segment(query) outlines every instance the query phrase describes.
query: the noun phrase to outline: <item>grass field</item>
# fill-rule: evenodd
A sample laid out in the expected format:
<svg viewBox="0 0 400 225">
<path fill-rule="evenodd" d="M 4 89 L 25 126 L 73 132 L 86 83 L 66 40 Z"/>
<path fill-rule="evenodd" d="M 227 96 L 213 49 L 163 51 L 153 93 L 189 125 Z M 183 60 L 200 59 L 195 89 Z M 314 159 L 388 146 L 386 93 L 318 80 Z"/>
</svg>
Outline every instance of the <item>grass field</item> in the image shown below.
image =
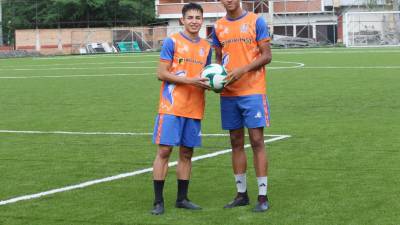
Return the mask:
<svg viewBox="0 0 400 225">
<path fill-rule="evenodd" d="M 269 135 L 290 135 L 291 137 L 266 144 L 270 158 L 269 195 L 272 207 L 267 213 L 257 214 L 251 212 L 257 193 L 251 150 L 248 155 L 249 166 L 248 179 L 251 206 L 224 211 L 221 207 L 235 196 L 235 188 L 229 153 L 194 162 L 189 197 L 203 207 L 202 211 L 190 212 L 173 208 L 176 191 L 175 167 L 170 168 L 165 188 L 166 214 L 157 217 L 150 215 L 153 197 L 151 172 L 28 200 L 0 205 L 0 225 L 95 224 L 175 224 L 346 224 L 400 224 L 400 150 L 400 48 L 385 49 L 325 49 L 273 50 L 273 62 L 269 67 L 267 78 L 273 126 L 265 131 Z M 50 57 L 46 58 L 0 59 L 0 203 L 7 200 L 151 167 L 156 148 L 147 133 L 151 133 L 157 108 L 160 82 L 155 77 L 158 55 L 146 54 Z M 203 124 L 203 134 L 224 134 L 220 127 L 218 95 L 210 92 L 207 96 L 206 114 Z M 208 136 L 203 139 L 204 147 L 196 150 L 195 157 L 230 148 L 227 137 Z M 16 131 L 39 131 L 43 132 L 64 131 L 79 133 L 16 133 Z M 177 158 L 175 153 L 171 161 Z M 104 132 L 95 134 L 89 132 Z"/>
</svg>

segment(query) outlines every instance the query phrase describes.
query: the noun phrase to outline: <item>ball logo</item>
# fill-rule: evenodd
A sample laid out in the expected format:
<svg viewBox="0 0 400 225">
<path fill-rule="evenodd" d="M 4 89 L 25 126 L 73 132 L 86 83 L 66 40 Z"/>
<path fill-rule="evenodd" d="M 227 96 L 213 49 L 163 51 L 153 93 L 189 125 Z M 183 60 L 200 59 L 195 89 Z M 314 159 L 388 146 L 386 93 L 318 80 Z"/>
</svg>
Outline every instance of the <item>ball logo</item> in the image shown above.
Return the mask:
<svg viewBox="0 0 400 225">
<path fill-rule="evenodd" d="M 184 63 L 184 59 L 182 58 L 178 58 L 178 64 L 183 64 Z"/>
</svg>

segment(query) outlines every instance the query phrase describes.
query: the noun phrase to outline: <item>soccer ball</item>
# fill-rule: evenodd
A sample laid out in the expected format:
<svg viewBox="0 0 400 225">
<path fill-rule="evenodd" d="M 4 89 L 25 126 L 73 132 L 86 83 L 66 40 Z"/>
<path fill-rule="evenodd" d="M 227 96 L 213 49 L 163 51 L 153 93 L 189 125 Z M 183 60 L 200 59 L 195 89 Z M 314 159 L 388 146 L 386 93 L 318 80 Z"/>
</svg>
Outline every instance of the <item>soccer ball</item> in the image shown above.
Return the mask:
<svg viewBox="0 0 400 225">
<path fill-rule="evenodd" d="M 202 78 L 207 78 L 209 79 L 208 83 L 213 91 L 218 93 L 222 91 L 226 82 L 224 79 L 226 78 L 227 74 L 227 73 L 224 67 L 218 64 L 211 64 L 207 66 L 206 66 L 202 72 L 201 75 Z"/>
</svg>

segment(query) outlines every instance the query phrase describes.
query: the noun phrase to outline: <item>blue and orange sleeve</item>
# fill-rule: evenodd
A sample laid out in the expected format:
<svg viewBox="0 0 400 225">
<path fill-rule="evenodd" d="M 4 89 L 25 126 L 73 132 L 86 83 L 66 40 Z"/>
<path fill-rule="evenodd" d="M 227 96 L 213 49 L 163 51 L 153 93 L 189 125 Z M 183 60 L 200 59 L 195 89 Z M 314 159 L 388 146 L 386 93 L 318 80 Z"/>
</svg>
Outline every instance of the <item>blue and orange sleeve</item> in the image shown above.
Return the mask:
<svg viewBox="0 0 400 225">
<path fill-rule="evenodd" d="M 258 17 L 256 21 L 256 40 L 257 42 L 268 41 L 270 40 L 270 38 L 268 26 L 266 22 L 262 17 Z"/>
<path fill-rule="evenodd" d="M 206 65 L 204 66 L 210 65 L 212 60 L 212 48 L 211 50 L 210 48 L 209 53 L 207 57 Z"/>
<path fill-rule="evenodd" d="M 212 35 L 211 33 L 213 44 L 212 42 L 213 47 L 222 47 L 222 46 L 216 34 L 215 27 L 214 27 L 212 31 Z"/>
<path fill-rule="evenodd" d="M 160 54 L 160 61 L 173 61 L 174 53 L 174 43 L 172 39 L 168 37 L 165 39 L 164 39 Z"/>
</svg>

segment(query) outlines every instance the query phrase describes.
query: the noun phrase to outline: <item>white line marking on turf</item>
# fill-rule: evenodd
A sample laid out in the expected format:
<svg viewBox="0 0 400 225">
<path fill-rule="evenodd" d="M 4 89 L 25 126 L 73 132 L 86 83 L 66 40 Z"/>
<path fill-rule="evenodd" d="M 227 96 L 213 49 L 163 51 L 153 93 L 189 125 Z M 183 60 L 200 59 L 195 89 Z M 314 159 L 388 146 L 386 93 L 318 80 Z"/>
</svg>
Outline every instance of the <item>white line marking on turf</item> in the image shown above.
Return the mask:
<svg viewBox="0 0 400 225">
<path fill-rule="evenodd" d="M 327 50 L 317 51 L 301 50 L 297 51 L 289 50 L 290 51 L 282 50 L 276 50 L 271 53 L 275 54 L 293 54 L 297 55 L 310 54 L 353 54 L 358 53 L 356 54 L 363 53 L 400 53 L 400 51 L 398 50 L 380 50 L 376 49 L 378 50 Z"/>
<path fill-rule="evenodd" d="M 89 77 L 102 77 L 121 76 L 145 76 L 154 75 L 155 77 L 155 73 L 151 74 L 152 73 L 134 74 L 125 74 L 122 73 L 118 74 L 94 74 L 68 75 L 63 75 L 59 76 L 55 75 L 43 76 L 21 76 L 5 77 L 1 77 L 0 75 L 0 79 L 23 79 L 42 78 L 70 78 Z"/>
<path fill-rule="evenodd" d="M 389 65 L 387 66 L 310 66 L 300 67 L 303 69 L 399 69 L 400 67 L 400 66 L 392 65 L 394 66 Z"/>
<path fill-rule="evenodd" d="M 266 66 L 267 70 L 276 69 L 293 69 L 303 67 L 305 66 L 305 64 L 300 62 L 296 62 L 282 61 L 272 61 L 274 62 L 288 64 L 295 64 L 294 66 L 286 67 L 278 67 L 272 66 L 274 67 L 270 67 Z"/>
<path fill-rule="evenodd" d="M 62 67 L 42 68 L 0 68 L 0 70 L 7 71 L 42 71 L 61 70 L 90 70 L 109 69 L 145 69 L 156 68 L 156 66 L 146 67 L 126 66 L 122 67 L 112 66 L 104 66 L 102 67 Z"/>
<path fill-rule="evenodd" d="M 298 51 L 294 50 L 278 49 L 272 49 L 273 54 L 296 54 L 300 55 L 307 54 L 340 54 L 347 53 L 351 54 L 360 53 L 400 53 L 400 50 L 395 49 L 391 50 L 385 49 L 373 49 L 375 50 L 367 49 L 340 49 L 318 50 L 303 49 Z M 160 54 L 105 54 L 101 55 L 78 55 L 66 56 L 44 57 L 36 57 L 32 60 L 58 60 L 89 59 L 97 58 L 120 57 L 126 58 L 145 57 L 158 57 Z"/>
<path fill-rule="evenodd" d="M 113 64 L 111 65 L 118 64 L 136 64 L 151 63 L 155 63 L 159 61 L 152 60 L 150 61 L 137 61 L 119 62 L 115 62 L 111 61 L 107 62 L 97 62 L 89 63 L 91 62 L 81 63 L 64 63 L 46 64 L 32 65 L 28 65 L 20 66 L 22 65 L 14 66 L 10 66 L 8 65 L 4 66 L 0 66 L 0 70 L 1 68 L 8 69 L 26 67 L 42 67 L 61 66 L 67 66 L 86 65 L 104 65 Z"/>
<path fill-rule="evenodd" d="M 158 54 L 142 54 L 122 55 L 114 54 L 111 54 L 107 55 L 87 55 L 63 56 L 56 56 L 51 58 L 49 57 L 43 57 L 33 58 L 33 60 L 62 60 L 81 59 L 88 59 L 99 58 L 118 57 L 128 58 L 133 57 L 131 58 L 140 57 L 154 57 L 161 56 Z"/>
<path fill-rule="evenodd" d="M 110 135 L 131 136 L 150 136 L 154 134 L 152 133 L 140 132 L 91 132 L 71 131 L 32 131 L 12 130 L 0 130 L 0 133 L 7 133 L 28 134 L 51 134 L 72 135 Z M 210 133 L 211 134 L 203 134 L 200 136 L 209 137 L 229 136 L 229 134 L 225 134 L 215 133 L 214 134 Z M 274 137 L 283 136 L 285 135 L 265 135 L 265 137 Z"/>
<path fill-rule="evenodd" d="M 39 198 L 44 196 L 51 195 L 57 193 L 69 191 L 71 190 L 83 188 L 97 184 L 102 183 L 108 182 L 134 176 L 145 173 L 151 172 L 154 169 L 150 168 L 140 170 L 116 175 L 100 179 L 93 180 L 78 184 L 64 187 L 51 190 L 34 194 L 21 196 L 13 198 L 6 200 L 0 201 L 0 205 L 5 205 L 21 201 Z M 209 158 L 228 153 L 232 151 L 232 149 L 221 150 L 216 152 L 198 156 L 192 158 L 192 161 L 196 161 L 204 159 Z M 290 135 L 274 135 L 275 137 L 270 139 L 264 140 L 264 143 L 272 142 L 284 139 L 291 137 Z M 177 161 L 169 162 L 168 166 L 171 167 L 177 165 Z M 243 147 L 248 148 L 252 145 L 247 144 Z"/>
<path fill-rule="evenodd" d="M 123 66 L 119 67 L 113 66 L 91 67 L 48 67 L 53 65 L 35 65 L 43 67 L 47 66 L 47 68 L 28 68 L 4 67 L 0 67 L 0 70 L 10 71 L 41 71 L 62 70 L 89 70 L 108 69 L 149 69 L 156 68 L 156 66 L 148 66 L 144 67 L 140 66 Z M 274 61 L 274 62 L 286 64 L 294 64 L 294 66 L 279 67 L 275 66 L 267 67 L 267 69 L 286 69 L 302 67 L 304 66 L 304 64 L 299 62 L 278 61 Z M 111 64 L 109 63 L 98 63 L 98 65 L 107 64 Z M 80 65 L 78 64 L 69 64 L 72 65 Z M 86 64 L 79 64 L 82 65 L 88 65 Z M 61 64 L 56 64 L 59 65 L 63 65 Z"/>
<path fill-rule="evenodd" d="M 307 66 L 303 63 L 297 62 L 289 62 L 279 61 L 282 63 L 292 63 L 297 65 L 289 67 L 267 67 L 267 70 L 290 69 L 347 69 L 400 69 L 400 66 L 343 66 Z M 0 77 L 0 79 L 24 79 L 45 78 L 69 78 L 92 77 L 101 77 L 124 76 L 145 76 L 154 75 L 154 73 L 133 74 L 123 73 L 119 73 L 117 74 L 87 74 L 67 75 L 63 75 L 57 76 L 59 75 L 39 76 L 12 76 Z M 156 68 L 154 67 L 115 67 L 118 68 Z M 38 70 L 53 70 L 50 68 L 44 68 Z M 14 69 L 17 70 L 37 70 L 35 69 Z M 77 68 L 80 69 L 89 69 L 87 68 Z"/>
</svg>

